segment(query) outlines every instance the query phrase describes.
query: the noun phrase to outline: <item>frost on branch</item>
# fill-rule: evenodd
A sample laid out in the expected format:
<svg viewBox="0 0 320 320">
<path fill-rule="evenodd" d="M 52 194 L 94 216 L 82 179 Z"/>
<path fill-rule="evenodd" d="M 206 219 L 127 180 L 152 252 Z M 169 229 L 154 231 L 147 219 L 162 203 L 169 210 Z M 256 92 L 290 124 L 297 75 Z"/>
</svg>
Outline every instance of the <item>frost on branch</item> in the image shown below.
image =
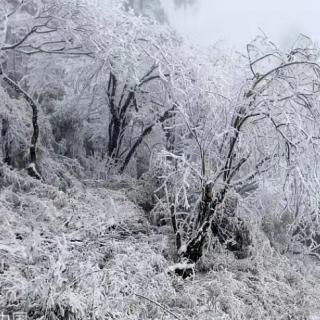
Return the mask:
<svg viewBox="0 0 320 320">
<path fill-rule="evenodd" d="M 319 119 L 320 84 L 319 48 L 302 35 L 289 51 L 283 52 L 262 34 L 247 46 L 247 54 L 227 53 L 217 48 L 192 48 L 167 26 L 133 12 L 127 6 L 138 2 L 84 0 L 24 1 L 5 1 L 0 10 L 0 309 L 7 314 L 25 310 L 31 319 L 129 319 L 236 319 L 312 319 L 318 316 L 320 299 L 319 278 L 320 229 L 319 212 Z"/>
</svg>

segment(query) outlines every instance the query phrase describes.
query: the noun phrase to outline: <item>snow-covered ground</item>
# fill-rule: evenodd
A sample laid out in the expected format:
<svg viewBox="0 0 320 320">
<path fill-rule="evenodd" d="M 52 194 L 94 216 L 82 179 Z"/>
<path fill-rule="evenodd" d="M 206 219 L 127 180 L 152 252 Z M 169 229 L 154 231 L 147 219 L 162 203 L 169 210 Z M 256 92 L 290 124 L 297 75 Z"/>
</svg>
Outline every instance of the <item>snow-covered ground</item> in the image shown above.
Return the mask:
<svg viewBox="0 0 320 320">
<path fill-rule="evenodd" d="M 262 233 L 256 243 L 259 247 L 250 259 L 236 260 L 232 254 L 222 250 L 213 255 L 208 253 L 195 268 L 195 276 L 185 280 L 168 272 L 174 263 L 172 259 L 173 246 L 169 227 L 154 228 L 149 224 L 143 212 L 125 196 L 125 190 L 113 190 L 96 181 L 81 183 L 75 180 L 72 187 L 66 192 L 7 170 L 5 174 L 7 184 L 0 192 L 0 310 L 5 313 L 27 311 L 32 318 L 65 319 L 244 319 L 319 319 L 320 291 L 319 278 L 313 261 L 305 265 L 300 261 L 280 255 L 271 248 Z"/>
</svg>

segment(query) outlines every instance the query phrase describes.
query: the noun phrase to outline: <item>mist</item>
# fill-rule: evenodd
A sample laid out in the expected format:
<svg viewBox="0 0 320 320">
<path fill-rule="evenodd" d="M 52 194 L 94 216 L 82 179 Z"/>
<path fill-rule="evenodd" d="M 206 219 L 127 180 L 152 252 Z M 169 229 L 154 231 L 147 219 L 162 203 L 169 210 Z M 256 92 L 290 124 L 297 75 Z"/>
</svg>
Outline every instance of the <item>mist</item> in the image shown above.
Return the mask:
<svg viewBox="0 0 320 320">
<path fill-rule="evenodd" d="M 264 33 L 281 47 L 287 47 L 291 45 L 297 36 L 301 33 L 306 34 L 314 40 L 318 42 L 320 38 L 320 22 L 319 18 L 320 8 L 320 2 L 315 0 L 301 1 L 295 0 L 291 1 L 287 0 L 280 1 L 272 0 L 263 2 L 251 0 L 237 1 L 198 0 L 193 5 L 177 7 L 171 0 L 162 0 L 163 6 L 168 17 L 169 23 L 192 44 L 208 46 L 219 44 L 226 47 L 235 48 L 242 51 L 247 43 L 249 42 L 258 34 Z"/>
</svg>

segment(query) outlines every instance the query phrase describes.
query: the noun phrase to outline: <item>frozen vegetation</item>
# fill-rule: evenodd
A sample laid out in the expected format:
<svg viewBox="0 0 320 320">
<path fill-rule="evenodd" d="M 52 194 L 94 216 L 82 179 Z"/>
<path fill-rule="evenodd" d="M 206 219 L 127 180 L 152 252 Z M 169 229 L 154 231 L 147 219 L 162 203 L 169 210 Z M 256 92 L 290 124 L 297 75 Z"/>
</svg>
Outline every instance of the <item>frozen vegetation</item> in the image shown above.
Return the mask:
<svg viewBox="0 0 320 320">
<path fill-rule="evenodd" d="M 0 0 L 0 285 L 0 314 L 10 315 L 25 311 L 30 319 L 70 320 L 101 319 L 260 320 L 320 320 L 320 200 L 319 196 L 320 86 L 320 49 L 305 35 L 300 36 L 289 51 L 284 52 L 262 34 L 249 43 L 245 54 L 223 52 L 218 48 L 199 49 L 190 47 L 166 25 L 159 2 L 154 0 L 145 7 L 138 1 L 59 0 L 47 1 L 36 0 L 28 1 Z"/>
<path fill-rule="evenodd" d="M 6 168 L 0 171 L 5 183 L 1 191 L 1 231 L 0 308 L 7 312 L 28 310 L 29 316 L 35 319 L 43 317 L 50 319 L 317 319 L 319 305 L 320 269 L 312 262 L 282 255 L 272 248 L 266 236 L 255 229 L 255 242 L 252 257 L 239 260 L 231 253 L 222 248 L 213 252 L 208 251 L 195 267 L 194 276 L 184 279 L 169 272 L 174 263 L 174 244 L 168 226 L 158 227 L 151 226 L 144 213 L 128 199 L 126 193 L 129 188 L 107 187 L 100 181 L 72 181 L 67 192 L 13 172 Z"/>
</svg>

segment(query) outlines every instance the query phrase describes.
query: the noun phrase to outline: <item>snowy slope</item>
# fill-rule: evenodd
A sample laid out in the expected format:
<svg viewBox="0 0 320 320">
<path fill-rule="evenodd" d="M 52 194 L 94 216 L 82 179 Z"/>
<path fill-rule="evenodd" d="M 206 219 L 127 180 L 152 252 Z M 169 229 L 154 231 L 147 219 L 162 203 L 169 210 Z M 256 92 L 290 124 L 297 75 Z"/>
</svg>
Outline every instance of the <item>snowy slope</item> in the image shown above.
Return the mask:
<svg viewBox="0 0 320 320">
<path fill-rule="evenodd" d="M 73 186 L 64 193 L 56 188 L 17 174 L 9 170 L 3 170 L 7 185 L 1 189 L 0 202 L 0 309 L 7 313 L 18 311 L 28 311 L 30 318 L 39 319 L 214 319 L 316 319 L 320 296 L 319 278 L 300 262 L 280 255 L 273 251 L 262 235 L 260 241 L 261 247 L 252 258 L 245 260 L 236 260 L 233 255 L 222 250 L 214 255 L 206 255 L 196 267 L 194 278 L 183 279 L 167 272 L 173 264 L 170 254 L 173 249 L 169 229 L 165 227 L 156 230 L 150 226 L 142 211 L 126 198 L 124 190 L 112 190 L 95 181 L 83 183 L 74 180 Z"/>
</svg>

